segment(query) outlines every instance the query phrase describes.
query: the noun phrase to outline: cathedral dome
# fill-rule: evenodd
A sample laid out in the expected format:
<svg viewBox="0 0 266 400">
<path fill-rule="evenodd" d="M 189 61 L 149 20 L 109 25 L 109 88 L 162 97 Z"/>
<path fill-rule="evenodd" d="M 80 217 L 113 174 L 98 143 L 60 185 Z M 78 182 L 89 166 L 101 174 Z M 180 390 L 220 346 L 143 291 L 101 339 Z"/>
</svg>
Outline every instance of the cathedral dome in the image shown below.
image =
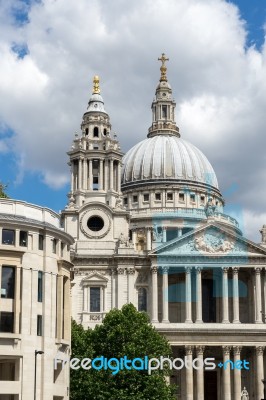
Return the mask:
<svg viewBox="0 0 266 400">
<path fill-rule="evenodd" d="M 198 183 L 218 189 L 218 182 L 214 171 L 210 163 L 202 152 L 196 147 L 190 143 L 174 135 L 156 135 L 156 136 L 143 140 L 127 152 L 123 159 L 122 178 L 122 185 L 127 188 L 138 183 L 146 186 L 149 182 L 153 184 L 163 180 L 187 184 L 194 183 Z"/>
</svg>

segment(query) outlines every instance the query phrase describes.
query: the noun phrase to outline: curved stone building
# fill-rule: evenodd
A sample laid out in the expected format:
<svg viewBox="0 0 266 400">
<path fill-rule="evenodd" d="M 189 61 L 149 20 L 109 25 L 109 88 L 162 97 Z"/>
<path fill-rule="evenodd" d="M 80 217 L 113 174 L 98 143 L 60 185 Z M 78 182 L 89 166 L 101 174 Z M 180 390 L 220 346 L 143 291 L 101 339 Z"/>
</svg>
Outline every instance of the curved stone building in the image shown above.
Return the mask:
<svg viewBox="0 0 266 400">
<path fill-rule="evenodd" d="M 8 199 L 0 199 L 0 286 L 1 290 L 0 303 L 0 400 L 31 400 L 35 399 L 52 400 L 64 400 L 69 398 L 69 367 L 62 368 L 62 361 L 70 356 L 70 269 L 72 265 L 70 261 L 70 246 L 74 241 L 61 227 L 59 215 L 49 209 L 19 201 Z M 57 365 L 53 362 L 58 359 Z"/>
<path fill-rule="evenodd" d="M 123 157 L 117 138 L 111 133 L 110 120 L 100 95 L 99 78 L 95 76 L 93 93 L 81 123 L 81 134 L 75 137 L 69 153 L 71 172 L 71 187 L 68 204 L 62 215 L 66 232 L 75 238 L 72 256 L 74 271 L 72 312 L 75 319 L 86 327 L 93 327 L 102 320 L 110 309 L 131 302 L 141 311 L 147 311 L 155 328 L 169 340 L 176 358 L 186 358 L 190 364 L 196 358 L 202 362 L 207 358 L 215 358 L 215 366 L 213 370 L 186 368 L 174 370 L 171 379 L 178 385 L 177 400 L 241 400 L 241 392 L 249 394 L 249 399 L 258 400 L 263 398 L 264 359 L 264 347 L 266 343 L 265 315 L 266 311 L 266 228 L 262 229 L 262 244 L 257 244 L 243 237 L 239 224 L 235 219 L 223 212 L 224 202 L 213 167 L 203 153 L 181 136 L 175 120 L 175 103 L 167 77 L 165 64 L 167 60 L 163 53 L 160 79 L 152 105 L 152 123 L 146 139 L 137 144 Z"/>
</svg>

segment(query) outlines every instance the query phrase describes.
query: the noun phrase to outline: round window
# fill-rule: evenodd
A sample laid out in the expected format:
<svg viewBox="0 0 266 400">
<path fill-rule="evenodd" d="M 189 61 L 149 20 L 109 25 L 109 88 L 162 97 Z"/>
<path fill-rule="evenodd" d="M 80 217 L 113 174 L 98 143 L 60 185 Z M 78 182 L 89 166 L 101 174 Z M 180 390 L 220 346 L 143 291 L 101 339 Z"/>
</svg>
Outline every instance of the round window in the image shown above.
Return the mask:
<svg viewBox="0 0 266 400">
<path fill-rule="evenodd" d="M 88 219 L 87 224 L 88 228 L 92 231 L 100 231 L 104 226 L 104 221 L 101 217 L 97 216 L 93 216 Z"/>
</svg>

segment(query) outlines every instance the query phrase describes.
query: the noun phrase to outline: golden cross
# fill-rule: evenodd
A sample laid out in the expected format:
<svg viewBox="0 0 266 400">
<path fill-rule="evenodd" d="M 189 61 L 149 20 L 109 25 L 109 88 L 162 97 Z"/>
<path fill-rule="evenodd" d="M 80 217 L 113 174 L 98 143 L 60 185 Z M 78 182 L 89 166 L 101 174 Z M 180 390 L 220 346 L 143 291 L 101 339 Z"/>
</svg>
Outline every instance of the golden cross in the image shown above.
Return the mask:
<svg viewBox="0 0 266 400">
<path fill-rule="evenodd" d="M 165 57 L 165 53 L 162 53 L 162 56 L 159 58 L 157 59 L 162 62 L 162 66 L 165 66 L 165 62 L 168 61 L 170 61 L 168 60 L 170 59 Z"/>
</svg>

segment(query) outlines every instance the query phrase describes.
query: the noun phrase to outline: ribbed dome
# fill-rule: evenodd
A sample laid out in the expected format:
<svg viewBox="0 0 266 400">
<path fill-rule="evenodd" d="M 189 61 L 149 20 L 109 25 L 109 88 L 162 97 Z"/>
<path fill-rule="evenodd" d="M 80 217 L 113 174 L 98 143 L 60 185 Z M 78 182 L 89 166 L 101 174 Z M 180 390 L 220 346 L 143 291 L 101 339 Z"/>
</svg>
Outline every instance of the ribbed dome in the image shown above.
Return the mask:
<svg viewBox="0 0 266 400">
<path fill-rule="evenodd" d="M 210 163 L 201 151 L 192 144 L 173 135 L 158 135 L 151 138 L 146 139 L 140 142 L 127 152 L 123 159 L 122 178 L 122 185 L 126 185 L 140 181 L 168 180 L 196 182 L 209 185 L 218 189 L 218 182 L 214 171 Z"/>
</svg>

